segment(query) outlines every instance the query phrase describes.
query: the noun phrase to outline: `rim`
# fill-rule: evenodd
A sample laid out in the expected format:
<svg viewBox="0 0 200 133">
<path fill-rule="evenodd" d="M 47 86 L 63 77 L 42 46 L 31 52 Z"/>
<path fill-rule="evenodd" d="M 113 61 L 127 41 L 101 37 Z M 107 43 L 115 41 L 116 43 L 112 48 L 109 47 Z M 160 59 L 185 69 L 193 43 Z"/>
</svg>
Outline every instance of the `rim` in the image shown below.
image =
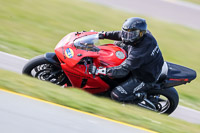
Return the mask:
<svg viewBox="0 0 200 133">
<path fill-rule="evenodd" d="M 147 109 L 158 112 L 162 114 L 166 112 L 170 107 L 170 103 L 169 99 L 165 96 L 161 94 L 159 95 L 152 94 L 150 95 L 145 98 L 139 103 L 137 104 L 140 106 Z"/>
<path fill-rule="evenodd" d="M 63 71 L 61 71 L 63 70 L 59 68 L 54 66 L 55 65 L 49 64 L 43 64 L 39 65 L 33 68 L 30 73 L 32 77 L 38 78 L 39 80 L 48 81 L 55 84 L 60 85 L 62 85 L 66 78 L 66 77 Z"/>
<path fill-rule="evenodd" d="M 164 113 L 168 110 L 170 106 L 170 102 L 168 98 L 166 96 L 162 95 L 150 95 L 150 101 L 155 105 L 156 109 L 157 112 Z"/>
</svg>

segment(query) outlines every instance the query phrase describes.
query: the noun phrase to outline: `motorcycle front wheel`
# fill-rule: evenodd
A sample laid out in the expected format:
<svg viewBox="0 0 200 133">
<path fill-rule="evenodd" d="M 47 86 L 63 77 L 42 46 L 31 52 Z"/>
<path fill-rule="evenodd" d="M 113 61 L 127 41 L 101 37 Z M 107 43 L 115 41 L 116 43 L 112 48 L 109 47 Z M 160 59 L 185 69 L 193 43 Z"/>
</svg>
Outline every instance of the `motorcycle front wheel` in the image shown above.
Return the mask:
<svg viewBox="0 0 200 133">
<path fill-rule="evenodd" d="M 55 65 L 51 63 L 45 59 L 44 55 L 40 55 L 40 56 L 35 57 L 28 61 L 28 62 L 23 68 L 22 73 L 32 77 L 38 78 L 40 80 L 48 81 L 55 84 L 63 86 L 61 85 L 63 85 L 69 81 L 67 77 L 63 71 L 62 68 Z"/>
</svg>

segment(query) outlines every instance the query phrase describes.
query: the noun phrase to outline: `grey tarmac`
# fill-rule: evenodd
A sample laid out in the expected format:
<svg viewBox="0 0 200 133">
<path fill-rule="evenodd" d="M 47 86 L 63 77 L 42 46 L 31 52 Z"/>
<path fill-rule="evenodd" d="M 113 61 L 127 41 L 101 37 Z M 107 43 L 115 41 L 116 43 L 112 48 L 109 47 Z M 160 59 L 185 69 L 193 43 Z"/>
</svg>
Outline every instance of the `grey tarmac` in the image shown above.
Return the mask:
<svg viewBox="0 0 200 133">
<path fill-rule="evenodd" d="M 1 133 L 122 133 L 126 130 L 126 133 L 150 133 L 144 130 L 135 128 L 103 119 L 82 113 L 61 107 L 51 104 L 39 101 L 21 96 L 10 93 L 0 90 L 0 128 Z"/>
<path fill-rule="evenodd" d="M 143 16 L 155 18 L 160 20 L 169 22 L 183 25 L 191 28 L 200 30 L 200 5 L 193 4 L 188 2 L 184 2 L 179 0 L 84 0 L 91 2 L 100 4 L 113 8 L 118 9 L 132 13 L 138 14 Z"/>
</svg>

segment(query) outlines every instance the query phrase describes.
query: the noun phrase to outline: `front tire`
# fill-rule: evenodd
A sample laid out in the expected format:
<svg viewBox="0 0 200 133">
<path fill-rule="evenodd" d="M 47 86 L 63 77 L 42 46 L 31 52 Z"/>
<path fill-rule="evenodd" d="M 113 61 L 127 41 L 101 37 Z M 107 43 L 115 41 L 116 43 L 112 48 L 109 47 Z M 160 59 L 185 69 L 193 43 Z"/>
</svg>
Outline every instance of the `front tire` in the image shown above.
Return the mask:
<svg viewBox="0 0 200 133">
<path fill-rule="evenodd" d="M 28 61 L 27 65 L 26 63 L 22 71 L 22 73 L 27 75 L 33 77 L 37 78 L 41 80 L 48 81 L 55 84 L 63 86 L 61 85 L 63 85 L 69 81 L 67 77 L 63 71 L 62 68 L 55 65 L 51 63 L 47 60 L 45 59 L 44 55 L 40 55 L 40 56 L 35 57 Z"/>
</svg>

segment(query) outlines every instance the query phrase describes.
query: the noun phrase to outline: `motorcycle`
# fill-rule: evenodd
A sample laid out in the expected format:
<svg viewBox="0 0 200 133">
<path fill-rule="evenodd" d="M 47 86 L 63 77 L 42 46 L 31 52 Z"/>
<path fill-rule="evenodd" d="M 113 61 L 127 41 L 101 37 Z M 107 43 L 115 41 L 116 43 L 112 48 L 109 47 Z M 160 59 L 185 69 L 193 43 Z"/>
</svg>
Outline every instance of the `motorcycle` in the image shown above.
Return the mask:
<svg viewBox="0 0 200 133">
<path fill-rule="evenodd" d="M 22 73 L 33 77 L 59 85 L 68 87 L 71 86 L 81 89 L 93 94 L 97 95 L 110 97 L 110 94 L 113 88 L 125 81 L 126 81 L 126 77 L 121 79 L 114 79 L 107 76 L 97 75 L 93 75 L 89 73 L 88 69 L 91 65 L 95 65 L 97 68 L 102 67 L 108 68 L 120 65 L 127 57 L 127 54 L 125 50 L 113 44 L 107 44 L 99 45 L 99 38 L 97 32 L 74 32 L 67 35 L 56 45 L 55 49 L 55 53 L 48 53 L 35 57 L 29 61 L 24 67 Z M 174 86 L 176 86 L 188 83 L 196 78 L 196 73 L 194 70 L 175 64 L 169 62 L 165 62 L 159 77 L 156 82 L 151 84 L 150 88 L 145 92 L 136 93 L 135 96 L 136 97 L 131 103 L 139 106 L 159 113 L 170 114 L 175 110 L 179 102 L 179 97 L 177 92 Z"/>
</svg>

